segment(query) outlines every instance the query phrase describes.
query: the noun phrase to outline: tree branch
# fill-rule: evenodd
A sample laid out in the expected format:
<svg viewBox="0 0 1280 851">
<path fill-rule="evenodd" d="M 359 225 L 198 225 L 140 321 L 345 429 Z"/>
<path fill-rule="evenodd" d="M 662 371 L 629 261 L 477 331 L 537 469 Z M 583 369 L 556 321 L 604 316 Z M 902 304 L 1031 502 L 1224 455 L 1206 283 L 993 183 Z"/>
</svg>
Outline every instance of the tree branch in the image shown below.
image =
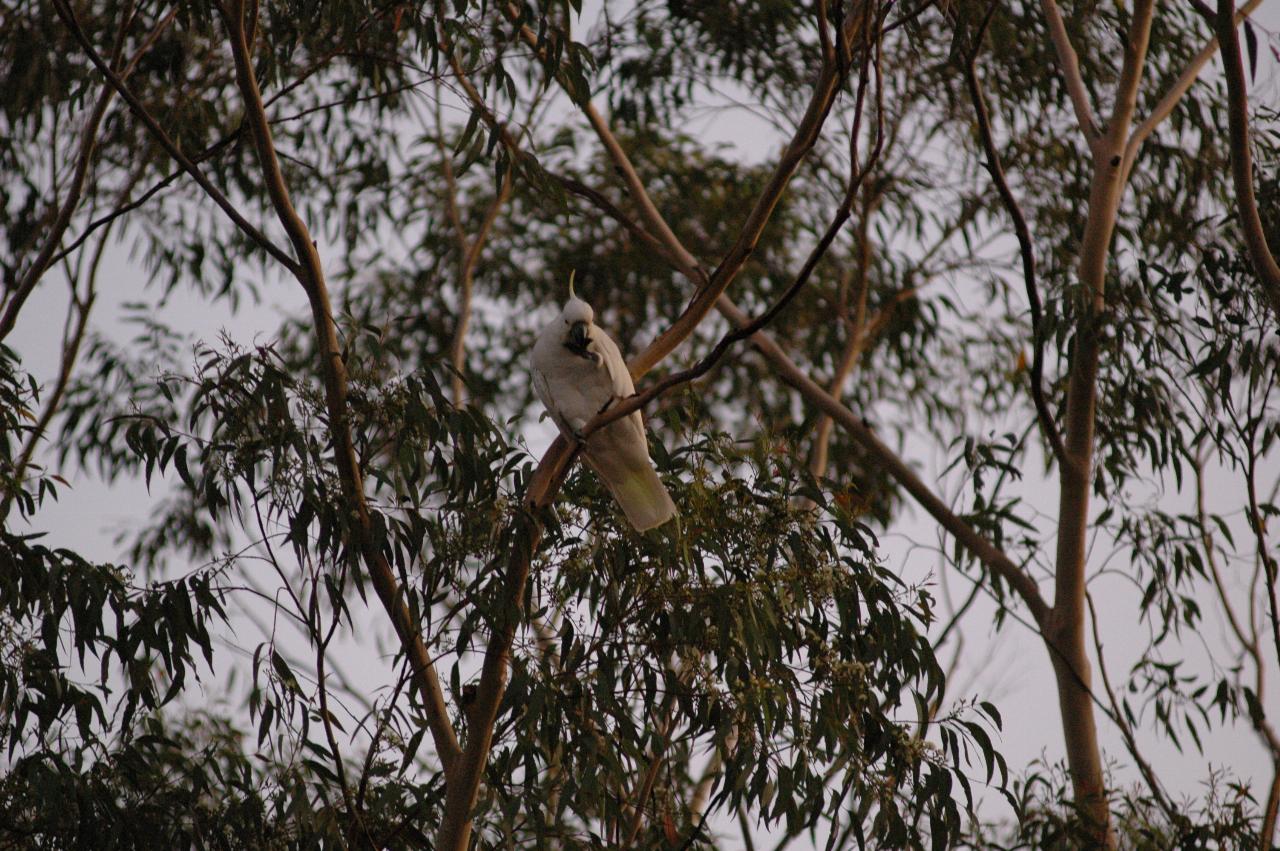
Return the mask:
<svg viewBox="0 0 1280 851">
<path fill-rule="evenodd" d="M 89 174 L 96 149 L 98 129 L 116 92 L 109 83 L 104 83 L 98 99 L 83 127 L 70 185 L 55 220 L 46 232 L 43 244 L 36 257 L 16 285 L 0 316 L 0 341 L 9 335 L 16 323 L 19 312 L 45 272 L 58 258 L 54 256 L 78 206 L 84 186 Z M 138 62 L 172 21 L 177 13 L 176 8 L 152 28 L 121 73 L 120 78 L 127 79 L 136 68 Z M 121 58 L 133 7 L 132 1 L 126 7 L 112 52 L 109 64 L 118 64 Z M 62 7 L 60 2 L 57 7 L 61 15 Z"/>
<path fill-rule="evenodd" d="M 642 221 L 668 249 L 676 261 L 677 268 L 690 279 L 705 281 L 707 277 L 706 273 L 693 255 L 685 249 L 649 197 L 647 190 L 620 144 L 605 121 L 590 101 L 586 101 L 580 105 L 583 113 L 613 162 L 619 165 L 619 171 L 632 199 L 638 207 Z M 521 25 L 519 30 L 522 40 L 541 58 L 545 59 L 545 51 L 540 48 L 536 34 L 526 25 Z M 509 2 L 503 6 L 507 19 L 514 23 L 519 20 L 519 10 Z"/>
<path fill-rule="evenodd" d="M 271 241 L 262 231 L 247 221 L 223 193 L 206 178 L 195 163 L 187 157 L 126 85 L 123 79 L 108 66 L 84 34 L 66 0 L 52 0 L 57 12 L 86 53 L 88 57 L 104 76 L 112 87 L 128 104 L 131 110 L 170 156 L 187 172 L 234 224 L 254 242 L 296 276 L 301 272 L 297 262 Z"/>
<path fill-rule="evenodd" d="M 650 797 L 671 740 L 671 711 L 673 696 L 669 693 L 664 703 L 664 715 L 655 732 L 655 746 L 648 765 L 637 788 L 632 815 L 619 847 L 625 851 L 632 846 L 643 824 L 645 807 L 645 803 Z"/>
<path fill-rule="evenodd" d="M 413 671 L 414 681 L 423 702 L 424 714 L 448 780 L 461 753 L 448 713 L 432 658 L 403 598 L 402 591 L 385 556 L 374 542 L 370 512 L 350 431 L 347 374 L 332 315 L 324 273 L 315 243 L 292 203 L 278 161 L 252 62 L 249 38 L 245 28 L 243 0 L 232 0 L 229 7 L 222 9 L 235 65 L 237 82 L 245 104 L 247 123 L 254 137 L 266 187 L 273 206 L 299 260 L 288 265 L 306 293 L 311 308 L 317 346 L 321 354 L 320 369 L 324 379 L 326 402 L 334 448 L 334 458 L 351 522 L 349 532 L 369 571 L 372 583 L 393 624 Z"/>
<path fill-rule="evenodd" d="M 869 169 L 879 157 L 883 141 L 883 132 L 878 133 L 875 147 L 866 166 L 859 165 L 857 153 L 868 61 L 864 61 L 856 100 L 855 113 L 850 142 L 851 175 L 842 200 L 831 222 L 792 283 L 771 307 L 755 319 L 723 336 L 712 350 L 691 368 L 670 374 L 641 392 L 625 399 L 598 415 L 581 430 L 583 440 L 595 431 L 639 409 L 671 388 L 699 377 L 712 369 L 733 344 L 749 337 L 766 327 L 794 298 L 808 281 L 812 273 L 850 216 L 853 203 Z M 870 50 L 863 53 L 869 59 Z"/>
<path fill-rule="evenodd" d="M 842 355 L 827 386 L 827 392 L 838 400 L 842 395 L 844 385 L 865 348 L 869 333 L 864 326 L 869 288 L 869 270 L 871 259 L 871 250 L 869 238 L 869 224 L 878 194 L 865 200 L 860 211 L 857 244 L 857 264 L 852 273 L 857 287 L 855 294 L 855 312 L 853 318 L 848 318 L 847 303 L 842 300 L 839 310 L 848 330 L 848 338 Z M 810 460 L 810 473 L 820 477 L 826 475 L 829 447 L 834 422 L 830 416 L 821 413 L 816 426 Z"/>
<path fill-rule="evenodd" d="M 1257 551 L 1264 569 L 1267 599 L 1269 606 L 1269 618 L 1273 643 L 1278 658 L 1280 658 L 1280 610 L 1277 603 L 1276 587 L 1280 566 L 1268 546 L 1265 519 L 1260 511 L 1256 485 L 1256 475 L 1258 454 L 1255 449 L 1253 439 L 1254 431 L 1251 425 L 1247 445 L 1249 455 L 1245 467 L 1246 492 L 1248 499 L 1248 521 L 1257 543 Z"/>
<path fill-rule="evenodd" d="M 348 836 L 353 839 L 364 839 L 370 848 L 375 847 L 355 802 L 356 798 L 347 778 L 345 762 L 333 728 L 333 715 L 329 708 L 326 663 L 327 649 L 341 619 L 340 612 L 336 612 L 327 634 L 321 639 L 318 622 L 319 618 L 319 597 L 314 588 L 317 577 L 313 577 L 313 591 L 307 616 L 308 628 L 315 646 L 316 668 L 317 672 L 316 679 L 320 718 L 348 815 L 352 822 L 348 827 Z"/>
<path fill-rule="evenodd" d="M 850 216 L 852 202 L 866 172 L 860 169 L 855 174 L 841 204 L 820 240 L 811 251 L 797 276 L 775 303 L 757 317 L 724 335 L 707 355 L 690 368 L 669 374 L 640 392 L 614 404 L 596 416 L 580 430 L 584 440 L 596 431 L 640 409 L 659 396 L 676 386 L 696 379 L 712 369 L 735 343 L 747 338 L 769 325 L 795 297 L 808 281 L 812 273 Z"/>
<path fill-rule="evenodd" d="M 1148 115 L 1133 131 L 1126 146 L 1125 157 L 1125 172 L 1126 178 L 1139 150 L 1145 141 L 1162 121 L 1168 117 L 1198 77 L 1200 72 L 1217 50 L 1218 41 L 1216 37 L 1210 39 L 1191 60 L 1174 83 Z M 1260 4 L 1262 0 L 1248 0 L 1238 11 L 1234 17 L 1237 22 L 1244 19 L 1250 12 Z M 1212 15 L 1209 23 L 1213 24 Z"/>
<path fill-rule="evenodd" d="M 1213 586 L 1217 594 L 1231 631 L 1245 654 L 1249 656 L 1254 668 L 1254 692 L 1261 703 L 1266 692 L 1265 674 L 1267 667 L 1261 649 L 1256 622 L 1252 619 L 1247 633 L 1229 599 L 1215 552 L 1215 547 L 1207 520 L 1203 460 L 1198 453 L 1192 460 L 1195 477 L 1196 522 Z M 1273 767 L 1273 777 L 1264 805 L 1260 836 L 1264 841 L 1264 846 L 1274 838 L 1278 811 L 1280 807 L 1280 737 L 1263 713 L 1248 712 L 1249 721 L 1262 742 L 1270 750 Z M 1259 551 L 1255 554 L 1264 571 L 1266 553 Z M 1251 616 L 1254 610 L 1253 597 L 1250 593 L 1248 600 Z"/>
<path fill-rule="evenodd" d="M 1258 209 L 1253 182 L 1252 156 L 1249 135 L 1248 102 L 1244 72 L 1236 29 L 1236 17 L 1233 0 L 1218 0 L 1216 16 L 1213 21 L 1221 47 L 1228 97 L 1227 112 L 1229 131 L 1232 176 L 1237 196 L 1241 229 L 1249 258 L 1262 285 L 1263 292 L 1276 319 L 1280 321 L 1280 269 L 1267 243 Z"/>
<path fill-rule="evenodd" d="M 587 201 L 619 223 L 674 269 L 680 270 L 680 263 L 678 258 L 665 243 L 661 241 L 614 204 L 602 193 L 570 177 L 553 173 L 549 173 L 566 191 Z"/>
<path fill-rule="evenodd" d="M 1072 463 L 1064 448 L 1058 427 L 1044 394 L 1043 385 L 1044 340 L 1042 329 L 1042 307 L 1037 285 L 1034 252 L 1028 225 L 1020 206 L 1009 188 L 999 153 L 994 143 L 988 110 L 976 72 L 975 63 L 992 13 L 996 7 L 992 5 L 981 25 L 964 68 L 969 95 L 975 111 L 980 141 L 986 157 L 986 166 L 1004 206 L 1013 223 L 1022 262 L 1024 283 L 1030 308 L 1033 351 L 1030 384 L 1033 401 L 1042 431 L 1060 465 Z"/>
<path fill-rule="evenodd" d="M 1078 259 L 1079 310 L 1070 362 L 1062 440 L 1070 463 L 1060 467 L 1058 526 L 1054 562 L 1054 606 L 1044 631 L 1054 669 L 1069 772 L 1087 842 L 1102 848 L 1116 847 L 1093 705 L 1090 665 L 1086 645 L 1085 602 L 1090 490 L 1092 483 L 1102 324 L 1106 318 L 1105 286 L 1107 265 L 1125 183 L 1123 158 L 1150 35 L 1154 0 L 1136 0 L 1124 47 L 1124 60 L 1106 133 L 1092 144 L 1093 164 L 1086 221 Z"/>
<path fill-rule="evenodd" d="M 1058 58 L 1058 63 L 1064 77 L 1066 88 L 1074 109 L 1078 124 L 1087 142 L 1092 150 L 1100 135 L 1095 123 L 1089 102 L 1088 94 L 1081 75 L 1078 57 L 1072 45 L 1059 9 L 1055 0 L 1041 0 L 1041 6 L 1049 27 L 1050 36 Z"/>
<path fill-rule="evenodd" d="M 463 376 L 465 368 L 465 354 L 466 336 L 470 321 L 474 272 L 493 226 L 512 189 L 512 170 L 508 169 L 504 175 L 501 186 L 486 210 L 482 221 L 462 259 L 458 273 L 461 302 L 458 309 L 458 320 L 450 346 L 450 356 L 454 371 L 452 390 L 455 404 L 460 404 L 463 391 Z"/>
<path fill-rule="evenodd" d="M 502 207 L 509 197 L 513 184 L 511 167 L 504 173 L 499 190 L 487 208 L 481 223 L 473 239 L 469 240 L 461 220 L 458 203 L 458 186 L 450 153 L 444 143 L 442 122 L 437 98 L 436 111 L 437 141 L 443 175 L 446 183 L 446 214 L 454 230 L 460 256 L 456 277 L 460 298 L 457 322 L 449 347 L 450 362 L 453 368 L 451 389 L 455 406 L 461 406 L 465 387 L 464 377 L 466 336 L 470 322 L 474 271 L 491 230 Z"/>
<path fill-rule="evenodd" d="M 1107 135 L 1113 146 L 1123 150 L 1128 140 L 1147 52 L 1154 12 L 1154 0 L 1135 0 L 1130 27 L 1124 42 L 1124 59 L 1116 89 L 1112 113 L 1107 126 Z"/>
<path fill-rule="evenodd" d="M 76 297 L 76 285 L 79 274 L 79 263 L 75 273 L 67 273 L 72 282 L 67 329 L 64 334 L 59 372 L 54 387 L 36 424 L 28 436 L 11 474 L 15 483 L 20 485 L 36 451 L 60 405 L 71 378 L 87 328 L 87 320 L 96 301 L 98 273 L 110 232 L 109 226 L 99 239 L 90 260 L 85 279 L 85 292 L 83 297 Z M 14 493 L 9 491 L 0 505 L 0 523 L 7 516 Z M 128 182 L 119 195 L 125 198 L 140 176 L 140 169 Z M 71 313 L 76 317 L 71 323 Z"/>
</svg>

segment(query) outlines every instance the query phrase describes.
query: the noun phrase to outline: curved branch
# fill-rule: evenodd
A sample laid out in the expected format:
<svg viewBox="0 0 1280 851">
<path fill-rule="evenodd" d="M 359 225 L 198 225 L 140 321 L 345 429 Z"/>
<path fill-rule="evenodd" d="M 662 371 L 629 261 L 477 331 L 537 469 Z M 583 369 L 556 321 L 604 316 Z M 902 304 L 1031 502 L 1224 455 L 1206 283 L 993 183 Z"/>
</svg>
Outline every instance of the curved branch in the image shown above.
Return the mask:
<svg viewBox="0 0 1280 851">
<path fill-rule="evenodd" d="M 986 165 L 1007 212 L 1012 220 L 1020 251 L 1024 282 L 1030 308 L 1033 352 L 1030 380 L 1032 398 L 1041 428 L 1060 465 L 1072 463 L 1064 447 L 1058 427 L 1044 394 L 1043 383 L 1044 339 L 1042 329 L 1042 306 L 1037 285 L 1035 260 L 1028 224 L 1020 206 L 1010 190 L 999 154 L 994 143 L 988 109 L 976 73 L 975 62 L 990 16 L 990 10 L 975 39 L 975 46 L 965 65 L 966 82 L 977 120 L 980 141 L 986 156 Z"/>
<path fill-rule="evenodd" d="M 1091 150 L 1100 136 L 1093 117 L 1087 91 L 1080 72 L 1078 56 L 1072 45 L 1059 9 L 1055 0 L 1041 0 L 1041 5 L 1049 26 L 1050 36 L 1057 54 L 1059 67 L 1063 74 L 1068 94 L 1071 101 L 1081 130 Z"/>
<path fill-rule="evenodd" d="M 856 285 L 853 317 L 848 316 L 848 307 L 844 292 L 837 310 L 847 329 L 848 337 L 843 352 L 827 385 L 828 393 L 840 400 L 845 383 L 861 356 L 870 335 L 866 323 L 866 312 L 869 288 L 869 269 L 871 261 L 871 250 L 869 238 L 869 223 L 879 195 L 872 195 L 862 204 L 858 226 L 857 251 L 857 264 L 850 273 Z M 830 439 L 835 422 L 827 415 L 821 414 L 816 425 L 810 459 L 810 472 L 817 477 L 825 476 L 828 464 Z"/>
<path fill-rule="evenodd" d="M 876 143 L 866 167 L 858 163 L 858 141 L 871 50 L 864 52 L 864 60 L 856 98 L 855 113 L 850 139 L 851 175 L 842 200 L 830 224 L 809 255 L 795 279 L 772 306 L 756 318 L 724 335 L 712 350 L 692 367 L 669 375 L 653 385 L 599 414 L 581 430 L 583 440 L 593 432 L 639 409 L 672 387 L 694 380 L 713 368 L 733 344 L 749 337 L 766 327 L 794 298 L 808 281 L 812 273 L 850 216 L 853 203 L 870 168 L 879 157 L 883 143 L 883 127 L 878 128 Z M 877 60 L 876 71 L 879 78 L 879 65 Z M 881 108 L 877 114 L 882 118 L 883 112 Z"/>
<path fill-rule="evenodd" d="M 1210 39 L 1191 60 L 1174 83 L 1148 115 L 1133 131 L 1126 146 L 1124 175 L 1127 175 L 1141 146 L 1163 120 L 1168 117 L 1198 77 L 1200 72 L 1217 50 L 1218 42 L 1216 37 Z M 1235 18 L 1237 22 L 1243 19 L 1260 4 L 1262 0 L 1248 0 L 1236 13 Z"/>
<path fill-rule="evenodd" d="M 1247 91 L 1237 32 L 1233 0 L 1218 0 L 1214 24 L 1220 43 L 1228 94 L 1228 118 L 1232 174 L 1238 201 L 1240 224 L 1248 254 L 1272 310 L 1280 321 L 1280 269 L 1267 243 L 1258 209 L 1253 182 L 1252 156 L 1249 136 Z"/>
<path fill-rule="evenodd" d="M 67 327 L 64 331 L 59 370 L 53 388 L 36 422 L 25 440 L 20 453 L 10 472 L 16 488 L 8 491 L 0 501 L 0 524 L 8 516 L 14 496 L 20 488 L 37 449 L 59 408 L 68 386 L 86 333 L 88 318 L 96 300 L 97 274 L 110 231 L 103 233 L 89 263 L 83 299 L 77 297 L 74 275 L 72 281 Z"/>
<path fill-rule="evenodd" d="M 455 406 L 462 406 L 465 387 L 464 374 L 465 368 L 466 338 L 471 319 L 474 271 L 499 213 L 509 197 L 513 184 L 512 171 L 509 167 L 503 175 L 499 189 L 486 209 L 480 225 L 473 239 L 469 240 L 461 219 L 458 203 L 459 191 L 451 154 L 444 143 L 443 124 L 437 99 L 435 114 L 438 150 L 441 158 L 441 166 L 446 185 L 446 214 L 453 229 L 460 257 L 456 274 L 460 302 L 457 312 L 457 322 L 448 349 L 453 372 L 451 388 Z"/>
</svg>

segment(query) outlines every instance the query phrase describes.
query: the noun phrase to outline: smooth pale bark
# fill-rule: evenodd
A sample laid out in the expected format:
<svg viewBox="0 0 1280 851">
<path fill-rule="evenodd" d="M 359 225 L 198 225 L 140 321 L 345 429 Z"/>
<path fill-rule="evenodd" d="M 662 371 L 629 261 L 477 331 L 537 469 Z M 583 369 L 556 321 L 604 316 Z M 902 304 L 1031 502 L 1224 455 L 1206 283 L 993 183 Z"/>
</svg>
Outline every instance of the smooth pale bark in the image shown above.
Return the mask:
<svg viewBox="0 0 1280 851">
<path fill-rule="evenodd" d="M 1045 637 L 1057 685 L 1065 749 L 1077 809 L 1083 821 L 1086 841 L 1093 847 L 1115 848 L 1091 687 L 1092 673 L 1086 649 L 1086 600 L 1085 593 L 1090 487 L 1092 483 L 1100 354 L 1098 336 L 1105 314 L 1105 276 L 1128 164 L 1125 156 L 1150 34 L 1155 0 L 1136 0 L 1111 115 L 1104 134 L 1100 136 L 1090 114 L 1076 55 L 1069 41 L 1054 0 L 1042 0 L 1057 54 L 1080 125 L 1092 153 L 1093 171 L 1086 224 L 1078 260 L 1078 316 L 1070 365 L 1064 430 L 1065 462 L 1059 465 L 1059 522 L 1055 561 L 1055 592 Z"/>
<path fill-rule="evenodd" d="M 1065 449 L 1068 462 L 1060 466 L 1059 524 L 1055 563 L 1055 596 L 1048 623 L 1049 653 L 1057 684 L 1065 747 L 1076 802 L 1094 841 L 1111 848 L 1110 814 L 1105 792 L 1103 770 L 1091 689 L 1091 671 L 1085 644 L 1085 590 L 1089 497 L 1092 472 L 1099 360 L 1096 327 L 1102 316 L 1102 282 L 1121 189 L 1117 168 L 1107 164 L 1095 171 L 1090 203 L 1090 214 L 1080 266 L 1081 281 L 1090 291 L 1077 331 L 1069 381 L 1065 425 Z"/>
<path fill-rule="evenodd" d="M 431 655 L 409 611 L 390 564 L 374 541 L 372 519 L 350 430 L 347 375 L 331 307 L 327 284 L 316 244 L 292 202 L 280 168 L 251 58 L 251 44 L 245 29 L 243 1 L 232 3 L 226 17 L 238 85 L 246 107 L 245 117 L 254 139 L 269 198 L 297 258 L 291 268 L 309 300 L 329 416 L 334 458 L 350 520 L 349 533 L 362 556 L 376 592 L 394 626 L 412 670 L 413 681 L 420 694 L 424 714 L 447 778 L 461 755 Z"/>
<path fill-rule="evenodd" d="M 1220 42 L 1228 93 L 1228 120 L 1232 176 L 1237 195 L 1237 205 L 1241 229 L 1248 255 L 1257 275 L 1263 292 L 1276 319 L 1280 319 L 1280 269 L 1268 245 L 1259 212 L 1253 184 L 1253 173 L 1245 76 L 1236 30 L 1233 0 L 1219 0 L 1214 23 Z"/>
</svg>

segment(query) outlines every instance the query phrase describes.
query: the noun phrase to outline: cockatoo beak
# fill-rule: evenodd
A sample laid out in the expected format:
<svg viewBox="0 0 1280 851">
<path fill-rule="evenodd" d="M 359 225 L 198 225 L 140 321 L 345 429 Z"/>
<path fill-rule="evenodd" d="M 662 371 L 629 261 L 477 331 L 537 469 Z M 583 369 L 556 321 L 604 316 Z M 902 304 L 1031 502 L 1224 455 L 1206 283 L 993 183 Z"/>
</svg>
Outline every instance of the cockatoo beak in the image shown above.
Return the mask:
<svg viewBox="0 0 1280 851">
<path fill-rule="evenodd" d="M 587 349 L 590 339 L 587 322 L 579 321 L 571 325 L 565 344 L 567 348 L 580 356 L 586 357 L 590 354 Z"/>
</svg>

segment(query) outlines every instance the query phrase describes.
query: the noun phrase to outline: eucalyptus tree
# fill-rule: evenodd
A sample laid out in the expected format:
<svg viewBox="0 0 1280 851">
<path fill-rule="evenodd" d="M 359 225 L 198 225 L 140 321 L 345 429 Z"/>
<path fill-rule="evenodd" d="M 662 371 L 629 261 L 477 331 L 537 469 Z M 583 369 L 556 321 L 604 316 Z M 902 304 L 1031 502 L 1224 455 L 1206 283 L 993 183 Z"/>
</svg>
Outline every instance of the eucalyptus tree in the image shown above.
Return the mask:
<svg viewBox="0 0 1280 851">
<path fill-rule="evenodd" d="M 1245 67 L 1258 65 L 1257 33 L 1232 6 L 849 2 L 607 3 L 585 15 L 577 3 L 41 2 L 5 10 L 3 342 L 39 288 L 70 286 L 60 363 L 42 386 L 19 351 L 3 349 L 4 674 L 0 705 L 9 753 L 0 811 L 5 840 L 75 845 L 87 832 L 120 846 L 230 843 L 458 848 L 733 845 L 763 824 L 787 841 L 857 846 L 1270 842 L 1280 799 L 1280 746 L 1266 712 L 1265 672 L 1280 646 L 1267 518 L 1275 512 L 1275 222 L 1267 217 L 1275 137 L 1251 131 Z M 627 353 L 641 392 L 600 414 L 586 433 L 644 406 L 658 463 L 682 515 L 664 531 L 634 534 L 561 438 L 535 460 L 519 438 L 536 420 L 526 352 L 572 271 Z M 949 693 L 939 654 L 980 593 L 997 601 L 998 642 L 1034 632 L 1058 686 L 1064 768 L 1008 770 L 992 741 L 999 711 L 979 696 Z M 309 306 L 272 340 L 187 341 L 151 317 L 127 346 L 93 331 L 101 268 L 121 238 L 158 285 L 240 305 L 270 287 L 298 288 Z M 76 468 L 167 482 L 170 491 L 131 539 L 126 566 L 101 564 L 40 541 L 41 509 Z M 1212 724 L 1252 727 L 1278 767 L 1267 787 L 1216 782 L 1195 807 L 1178 802 L 1144 754 L 1155 737 L 1194 742 Z M 972 583 L 969 601 L 947 611 L 876 539 L 919 508 L 949 539 L 943 569 Z M 1143 589 L 1133 619 L 1151 624 L 1150 642 L 1119 691 L 1103 665 L 1107 626 L 1090 617 L 1090 587 L 1116 574 Z M 372 697 L 343 674 L 343 657 L 375 641 L 380 623 L 395 653 Z M 243 706 L 195 711 L 191 680 L 247 670 Z M 700 137 L 726 114 L 747 115 L 768 153 L 748 157 Z M 1205 670 L 1182 664 L 1209 608 L 1227 619 L 1229 647 Z M 1012 832 L 973 822 L 973 772 L 1016 804 Z M 217 640 L 239 637 L 263 599 L 299 640 L 268 630 L 239 660 Z M 1125 788 L 1105 772 L 1097 725 L 1115 725 L 1140 785 Z M 937 450 L 962 473 L 933 481 L 916 461 Z M 1057 504 L 1026 497 L 1022 479 L 1058 488 Z M 1219 50 L 1226 58 L 1223 82 L 1200 79 Z"/>
</svg>

